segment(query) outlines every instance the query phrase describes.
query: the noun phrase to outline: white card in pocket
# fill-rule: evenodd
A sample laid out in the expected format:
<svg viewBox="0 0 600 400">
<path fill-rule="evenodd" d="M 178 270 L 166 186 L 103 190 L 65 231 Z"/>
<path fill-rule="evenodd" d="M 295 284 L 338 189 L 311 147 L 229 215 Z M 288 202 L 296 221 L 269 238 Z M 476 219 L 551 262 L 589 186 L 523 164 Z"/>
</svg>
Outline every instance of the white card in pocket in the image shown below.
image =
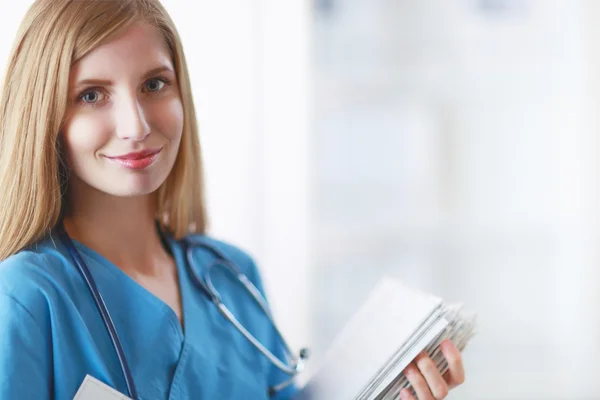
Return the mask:
<svg viewBox="0 0 600 400">
<path fill-rule="evenodd" d="M 114 389 L 89 375 L 86 375 L 82 384 L 72 400 L 131 400 L 131 399 Z"/>
</svg>

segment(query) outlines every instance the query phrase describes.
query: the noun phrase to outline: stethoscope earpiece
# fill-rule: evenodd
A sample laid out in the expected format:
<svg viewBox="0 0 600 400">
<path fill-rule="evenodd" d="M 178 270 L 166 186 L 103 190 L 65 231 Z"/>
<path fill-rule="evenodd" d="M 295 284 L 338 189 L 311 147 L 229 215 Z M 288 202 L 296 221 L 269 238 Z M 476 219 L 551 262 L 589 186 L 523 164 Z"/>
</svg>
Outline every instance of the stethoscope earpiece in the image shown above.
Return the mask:
<svg viewBox="0 0 600 400">
<path fill-rule="evenodd" d="M 305 347 L 300 350 L 299 357 L 304 360 L 307 360 L 310 356 L 310 349 Z"/>
</svg>

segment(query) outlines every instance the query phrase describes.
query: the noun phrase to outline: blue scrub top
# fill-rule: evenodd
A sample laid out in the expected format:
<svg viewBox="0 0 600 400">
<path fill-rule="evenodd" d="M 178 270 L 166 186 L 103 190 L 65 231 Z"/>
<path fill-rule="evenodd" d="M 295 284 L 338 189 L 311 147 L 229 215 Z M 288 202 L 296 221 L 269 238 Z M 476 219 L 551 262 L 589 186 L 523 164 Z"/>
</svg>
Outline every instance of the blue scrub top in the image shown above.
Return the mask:
<svg viewBox="0 0 600 400">
<path fill-rule="evenodd" d="M 184 263 L 185 257 L 180 243 L 169 236 L 167 240 L 177 265 L 183 306 L 183 327 L 171 308 L 98 253 L 76 241 L 75 245 L 90 269 L 115 324 L 142 400 L 187 399 L 269 399 L 268 388 L 289 378 L 247 341 L 192 282 Z M 126 387 L 114 348 L 87 286 L 57 236 L 50 236 L 0 263 L 0 399 L 72 399 L 87 373 L 126 395 Z M 284 359 L 283 346 L 264 313 L 235 279 L 219 267 L 210 274 L 225 304 L 248 330 L 280 359 Z M 258 288 L 263 291 L 258 271 L 250 257 L 237 248 L 202 235 L 198 235 L 228 255 Z M 196 247 L 193 251 L 193 267 L 200 278 L 204 275 L 204 270 L 216 257 L 207 250 Z M 297 389 L 292 385 L 271 398 L 280 400 L 292 398 Z"/>
</svg>

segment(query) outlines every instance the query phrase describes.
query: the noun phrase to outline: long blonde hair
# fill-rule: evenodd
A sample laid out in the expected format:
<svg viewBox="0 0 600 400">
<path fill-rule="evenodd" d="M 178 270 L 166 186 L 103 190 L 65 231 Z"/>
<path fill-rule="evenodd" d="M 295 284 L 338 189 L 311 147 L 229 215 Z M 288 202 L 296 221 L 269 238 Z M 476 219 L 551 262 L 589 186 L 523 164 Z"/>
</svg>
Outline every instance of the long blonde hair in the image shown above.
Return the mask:
<svg viewBox="0 0 600 400">
<path fill-rule="evenodd" d="M 152 25 L 161 33 L 170 49 L 177 77 L 184 113 L 184 125 L 180 148 L 172 171 L 158 190 L 157 219 L 177 238 L 191 232 L 205 232 L 206 216 L 203 194 L 202 167 L 196 120 L 188 72 L 180 38 L 169 15 L 158 0 L 37 0 L 29 9 L 19 29 L 10 57 L 0 101 L 0 260 L 4 259 L 45 236 L 54 228 L 64 211 L 67 180 L 61 158 L 60 131 L 65 118 L 68 105 L 69 75 L 72 65 L 98 46 L 113 38 L 133 23 L 142 22 Z"/>
</svg>

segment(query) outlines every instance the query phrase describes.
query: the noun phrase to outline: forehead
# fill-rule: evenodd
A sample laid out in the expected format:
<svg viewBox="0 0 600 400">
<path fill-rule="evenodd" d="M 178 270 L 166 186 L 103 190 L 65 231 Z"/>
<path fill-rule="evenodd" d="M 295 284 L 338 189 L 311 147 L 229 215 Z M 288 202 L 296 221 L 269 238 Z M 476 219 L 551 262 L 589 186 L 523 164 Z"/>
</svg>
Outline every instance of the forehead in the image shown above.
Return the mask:
<svg viewBox="0 0 600 400">
<path fill-rule="evenodd" d="M 172 67 L 171 56 L 163 37 L 156 28 L 145 24 L 136 23 L 110 41 L 99 46 L 88 53 L 72 67 L 70 75 L 73 84 L 78 80 L 90 78 L 103 78 L 115 77 L 122 73 L 144 72 L 155 67 L 165 65 Z"/>
</svg>

